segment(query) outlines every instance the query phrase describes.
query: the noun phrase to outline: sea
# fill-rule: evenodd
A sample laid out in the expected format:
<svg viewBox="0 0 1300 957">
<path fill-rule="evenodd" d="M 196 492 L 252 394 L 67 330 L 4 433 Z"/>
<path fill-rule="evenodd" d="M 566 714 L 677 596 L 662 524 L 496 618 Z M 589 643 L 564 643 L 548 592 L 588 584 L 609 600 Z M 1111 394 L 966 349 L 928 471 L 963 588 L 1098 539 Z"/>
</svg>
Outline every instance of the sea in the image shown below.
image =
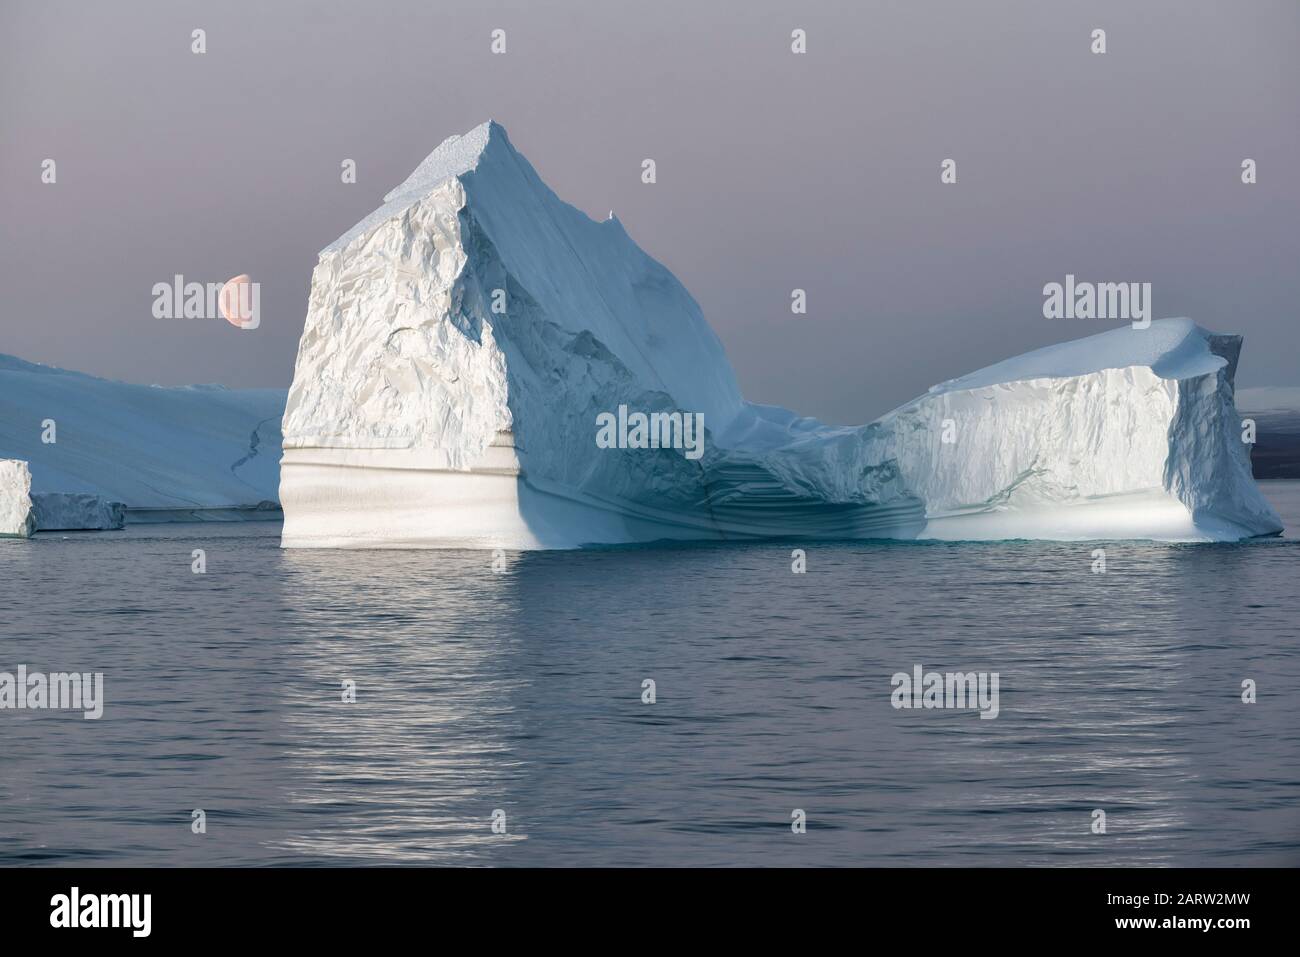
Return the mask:
<svg viewBox="0 0 1300 957">
<path fill-rule="evenodd" d="M 1300 481 L 1261 482 L 1289 530 L 1281 537 L 1238 544 L 785 542 L 663 546 L 520 554 L 459 551 L 282 551 L 277 522 L 135 525 L 113 532 L 44 534 L 0 543 L 0 673 L 103 675 L 99 718 L 75 708 L 0 708 L 0 865 L 941 866 L 1297 866 L 1300 853 Z M 929 708 L 900 678 L 975 674 L 996 697 L 996 714 L 956 695 L 934 694 Z"/>
</svg>

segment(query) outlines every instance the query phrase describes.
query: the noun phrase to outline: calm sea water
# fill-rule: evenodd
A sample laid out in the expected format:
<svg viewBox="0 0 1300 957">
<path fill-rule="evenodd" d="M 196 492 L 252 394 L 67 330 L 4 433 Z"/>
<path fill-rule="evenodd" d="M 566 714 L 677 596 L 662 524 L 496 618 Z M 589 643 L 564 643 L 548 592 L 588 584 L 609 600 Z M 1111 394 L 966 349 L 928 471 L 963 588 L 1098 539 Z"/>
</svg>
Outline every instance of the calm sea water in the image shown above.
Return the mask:
<svg viewBox="0 0 1300 957">
<path fill-rule="evenodd" d="M 806 575 L 791 574 L 791 544 L 626 549 L 511 555 L 504 573 L 492 573 L 490 554 L 471 552 L 281 552 L 277 524 L 145 526 L 0 543 L 0 670 L 104 672 L 105 716 L 92 722 L 73 712 L 0 710 L 0 864 L 983 865 L 1300 865 L 1300 588 L 1300 482 L 1263 483 L 1294 537 L 1239 545 L 1107 544 L 1107 574 L 1092 574 L 1092 545 L 1029 543 L 808 545 Z M 930 670 L 999 672 L 1000 716 L 982 721 L 974 711 L 892 709 L 890 676 L 919 664 Z M 1241 703 L 1241 682 L 1257 682 L 1258 703 Z M 207 573 L 191 572 L 192 549 L 206 550 Z M 807 833 L 791 833 L 793 809 L 807 812 Z M 206 811 L 207 833 L 191 833 L 192 810 Z M 1092 834 L 1093 809 L 1106 811 L 1107 834 Z M 656 703 L 641 703 L 644 679 L 656 681 Z M 343 681 L 356 681 L 356 703 L 342 702 Z M 495 810 L 505 811 L 506 834 L 491 830 Z"/>
</svg>

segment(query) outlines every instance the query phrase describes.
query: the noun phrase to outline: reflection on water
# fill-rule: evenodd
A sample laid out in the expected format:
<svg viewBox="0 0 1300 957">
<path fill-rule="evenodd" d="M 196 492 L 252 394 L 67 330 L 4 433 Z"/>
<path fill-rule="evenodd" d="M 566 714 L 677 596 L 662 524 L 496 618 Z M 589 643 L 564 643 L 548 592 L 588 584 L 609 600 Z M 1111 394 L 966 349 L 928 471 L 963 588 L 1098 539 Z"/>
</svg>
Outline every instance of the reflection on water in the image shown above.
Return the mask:
<svg viewBox="0 0 1300 957">
<path fill-rule="evenodd" d="M 103 670 L 107 705 L 98 723 L 70 713 L 0 711 L 0 863 L 187 864 L 481 863 L 486 864 L 1300 864 L 1300 735 L 1292 702 L 1298 692 L 1296 540 L 1213 546 L 1107 545 L 1107 574 L 1092 574 L 1092 545 L 1036 543 L 807 545 L 808 574 L 791 574 L 789 544 L 511 554 L 499 575 L 482 552 L 281 552 L 273 525 L 148 527 L 0 543 L 0 669 Z M 999 672 L 1000 715 L 892 709 L 890 676 L 919 664 L 927 670 Z M 1289 526 L 1300 527 L 1300 483 L 1267 486 Z M 207 550 L 207 574 L 190 572 L 190 550 Z M 1241 682 L 1257 681 L 1259 704 L 1241 703 Z M 790 832 L 792 809 L 807 811 L 807 834 Z M 206 810 L 207 834 L 191 833 L 194 808 Z M 1106 811 L 1107 833 L 1092 834 L 1093 809 Z M 656 703 L 641 703 L 644 679 L 656 681 Z M 491 829 L 495 810 L 505 811 L 506 834 Z M 343 681 L 355 682 L 356 702 L 343 702 Z"/>
<path fill-rule="evenodd" d="M 305 822 L 278 843 L 297 854 L 383 862 L 472 861 L 488 844 L 519 840 L 515 780 L 521 762 L 511 749 L 522 728 L 512 697 L 531 677 L 517 667 L 518 641 L 508 624 L 520 616 L 508 578 L 490 573 L 490 558 L 480 553 L 357 553 L 292 551 L 283 554 L 281 565 L 287 640 L 295 678 L 286 688 L 287 759 L 297 783 L 287 792 L 291 816 Z M 493 834 L 489 824 L 496 810 L 505 811 L 506 835 Z M 343 681 L 354 682 L 355 702 L 344 704 Z"/>
</svg>

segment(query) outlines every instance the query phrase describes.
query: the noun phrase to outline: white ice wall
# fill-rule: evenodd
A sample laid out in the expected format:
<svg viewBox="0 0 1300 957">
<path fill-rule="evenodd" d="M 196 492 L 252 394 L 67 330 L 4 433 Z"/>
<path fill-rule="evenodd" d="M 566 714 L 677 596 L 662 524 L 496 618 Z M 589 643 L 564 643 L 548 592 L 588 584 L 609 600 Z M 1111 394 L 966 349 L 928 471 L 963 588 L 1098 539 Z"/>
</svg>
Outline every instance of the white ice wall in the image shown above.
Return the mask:
<svg viewBox="0 0 1300 957">
<path fill-rule="evenodd" d="M 35 529 L 30 493 L 31 477 L 26 461 L 0 458 L 0 537 L 29 537 Z"/>
</svg>

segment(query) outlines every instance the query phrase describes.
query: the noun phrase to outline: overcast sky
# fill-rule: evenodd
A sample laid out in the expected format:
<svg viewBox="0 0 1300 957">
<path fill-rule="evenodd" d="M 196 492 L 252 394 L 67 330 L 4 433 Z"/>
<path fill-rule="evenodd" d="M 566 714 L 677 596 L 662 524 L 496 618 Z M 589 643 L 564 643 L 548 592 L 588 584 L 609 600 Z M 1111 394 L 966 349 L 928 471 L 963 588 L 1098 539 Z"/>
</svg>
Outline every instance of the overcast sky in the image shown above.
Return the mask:
<svg viewBox="0 0 1300 957">
<path fill-rule="evenodd" d="M 1151 281 L 1155 316 L 1188 315 L 1209 328 L 1246 334 L 1238 385 L 1300 385 L 1300 4 L 1294 0 L 1093 2 L 707 2 L 684 0 L 501 3 L 436 0 L 69 3 L 5 0 L 0 8 L 0 352 L 130 381 L 288 386 L 317 252 L 368 212 L 444 138 L 495 117 L 558 195 L 601 220 L 612 207 L 635 240 L 683 280 L 724 342 L 746 396 L 844 424 L 866 421 L 946 378 L 1039 346 L 1115 327 L 1113 322 L 1043 319 L 1043 285 L 1072 274 L 1089 281 Z M 151 288 L 175 275 L 216 283 L 242 272 L 261 282 L 261 328 L 154 319 Z M 807 289 L 808 317 L 789 312 L 794 287 Z M 1241 185 L 1240 162 L 1257 160 L 1258 184 Z M 939 183 L 944 158 L 957 160 L 957 185 Z M 790 31 L 806 29 L 808 53 L 791 54 Z M 1108 53 L 1090 53 L 1091 30 L 1106 29 Z M 357 185 L 339 182 L 343 159 L 356 159 Z M 492 29 L 506 30 L 507 54 L 490 53 Z M 656 159 L 658 183 L 641 183 L 641 161 Z M 41 161 L 57 161 L 57 183 L 41 184 Z M 207 53 L 191 53 L 193 29 L 206 30 Z"/>
</svg>

